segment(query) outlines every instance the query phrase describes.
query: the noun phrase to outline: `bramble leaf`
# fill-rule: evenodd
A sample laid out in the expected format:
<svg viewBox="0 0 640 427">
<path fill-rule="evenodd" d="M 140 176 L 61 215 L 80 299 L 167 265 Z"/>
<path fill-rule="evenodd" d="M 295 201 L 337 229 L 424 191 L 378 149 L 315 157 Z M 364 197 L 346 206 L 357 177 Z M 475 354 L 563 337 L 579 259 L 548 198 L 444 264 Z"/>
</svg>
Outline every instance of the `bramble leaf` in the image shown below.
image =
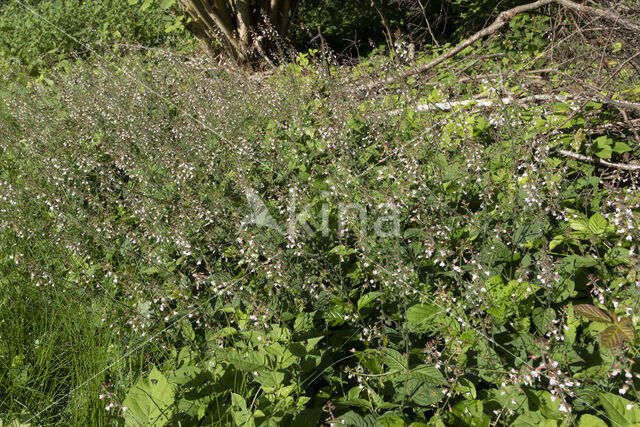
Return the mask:
<svg viewBox="0 0 640 427">
<path fill-rule="evenodd" d="M 616 318 L 615 314 L 610 312 L 611 311 L 601 309 L 589 304 L 580 304 L 578 305 L 574 305 L 574 309 L 575 313 L 587 318 L 592 321 L 596 321 L 606 323 L 612 323 Z"/>
</svg>

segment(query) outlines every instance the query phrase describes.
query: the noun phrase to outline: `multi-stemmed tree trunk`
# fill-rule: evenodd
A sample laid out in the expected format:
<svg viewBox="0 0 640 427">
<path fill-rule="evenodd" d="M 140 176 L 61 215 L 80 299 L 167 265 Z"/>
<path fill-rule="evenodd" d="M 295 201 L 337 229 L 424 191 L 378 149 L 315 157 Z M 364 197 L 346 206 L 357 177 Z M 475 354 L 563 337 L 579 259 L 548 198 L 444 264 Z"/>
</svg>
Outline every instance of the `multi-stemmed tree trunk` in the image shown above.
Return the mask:
<svg viewBox="0 0 640 427">
<path fill-rule="evenodd" d="M 269 56 L 273 54 L 275 44 L 279 39 L 284 40 L 288 39 L 291 19 L 294 14 L 299 0 L 178 0 L 194 21 L 197 32 L 209 39 L 218 39 L 224 44 L 234 59 L 240 63 L 249 63 L 260 56 Z"/>
</svg>

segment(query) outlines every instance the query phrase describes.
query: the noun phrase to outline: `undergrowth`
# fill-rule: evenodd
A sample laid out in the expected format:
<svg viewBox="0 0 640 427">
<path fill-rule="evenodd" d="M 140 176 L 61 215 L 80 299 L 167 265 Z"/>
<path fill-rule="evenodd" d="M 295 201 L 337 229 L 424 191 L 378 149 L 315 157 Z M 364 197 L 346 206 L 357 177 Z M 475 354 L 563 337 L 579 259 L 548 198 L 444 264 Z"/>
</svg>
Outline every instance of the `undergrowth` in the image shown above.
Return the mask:
<svg viewBox="0 0 640 427">
<path fill-rule="evenodd" d="M 636 119 L 601 100 L 572 95 L 567 73 L 596 86 L 596 78 L 564 67 L 557 73 L 542 70 L 564 45 L 550 38 L 534 39 L 536 25 L 547 28 L 550 19 L 522 17 L 510 29 L 525 34 L 474 46 L 427 81 L 413 78 L 385 89 L 365 90 L 362 83 L 397 68 L 388 58 L 375 58 L 354 68 L 339 67 L 311 52 L 271 73 L 249 76 L 162 51 L 130 53 L 113 64 L 94 58 L 44 82 L 3 78 L 0 95 L 0 224 L 0 418 L 38 424 L 87 425 L 321 425 L 630 425 L 640 421 L 637 399 L 637 314 L 640 280 L 637 253 L 640 197 L 635 187 L 638 173 L 584 162 L 561 153 L 565 151 L 618 164 L 634 164 L 640 149 L 627 123 Z M 638 98 L 636 76 L 626 71 L 615 74 L 616 89 L 632 102 Z M 521 104 L 500 100 L 539 94 L 540 89 L 557 97 Z M 623 55 L 627 45 L 612 45 L 616 55 Z M 425 62 L 439 53 L 434 50 L 417 58 Z"/>
</svg>

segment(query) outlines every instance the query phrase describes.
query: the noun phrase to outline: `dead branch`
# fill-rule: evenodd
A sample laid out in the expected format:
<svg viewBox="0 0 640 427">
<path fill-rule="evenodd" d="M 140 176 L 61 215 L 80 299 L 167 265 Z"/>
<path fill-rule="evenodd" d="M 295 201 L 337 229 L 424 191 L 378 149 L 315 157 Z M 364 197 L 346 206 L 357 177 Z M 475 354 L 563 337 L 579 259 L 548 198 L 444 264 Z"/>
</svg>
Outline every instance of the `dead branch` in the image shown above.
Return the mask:
<svg viewBox="0 0 640 427">
<path fill-rule="evenodd" d="M 630 171 L 634 172 L 636 171 L 640 171 L 640 164 L 635 165 L 626 164 L 614 163 L 601 159 L 587 156 L 572 152 L 567 150 L 561 149 L 554 150 L 559 154 L 573 159 L 591 164 L 599 165 L 611 168 Z"/>
<path fill-rule="evenodd" d="M 436 58 L 433 59 L 427 63 L 381 80 L 375 81 L 361 87 L 358 89 L 365 90 L 369 90 L 388 85 L 400 80 L 414 75 L 423 73 L 429 70 L 456 55 L 467 47 L 487 36 L 492 34 L 499 30 L 503 27 L 517 15 L 521 13 L 531 11 L 553 3 L 559 4 L 573 11 L 588 14 L 603 19 L 614 22 L 621 27 L 636 32 L 640 32 L 640 25 L 629 22 L 616 12 L 603 10 L 588 6 L 581 5 L 570 0 L 539 0 L 534 2 L 509 9 L 500 13 L 494 22 Z"/>
</svg>

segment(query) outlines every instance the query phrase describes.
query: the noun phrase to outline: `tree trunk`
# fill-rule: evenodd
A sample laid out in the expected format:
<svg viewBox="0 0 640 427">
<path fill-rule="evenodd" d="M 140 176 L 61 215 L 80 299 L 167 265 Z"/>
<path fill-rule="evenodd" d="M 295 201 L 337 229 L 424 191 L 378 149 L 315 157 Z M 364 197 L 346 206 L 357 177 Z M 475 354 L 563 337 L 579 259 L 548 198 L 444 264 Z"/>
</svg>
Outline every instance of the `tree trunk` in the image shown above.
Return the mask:
<svg viewBox="0 0 640 427">
<path fill-rule="evenodd" d="M 193 20 L 192 32 L 209 43 L 214 40 L 219 40 L 227 52 L 239 65 L 252 65 L 264 59 L 270 62 L 275 59 L 275 51 L 276 41 L 288 40 L 291 18 L 298 0 L 179 0 L 181 5 Z"/>
</svg>

